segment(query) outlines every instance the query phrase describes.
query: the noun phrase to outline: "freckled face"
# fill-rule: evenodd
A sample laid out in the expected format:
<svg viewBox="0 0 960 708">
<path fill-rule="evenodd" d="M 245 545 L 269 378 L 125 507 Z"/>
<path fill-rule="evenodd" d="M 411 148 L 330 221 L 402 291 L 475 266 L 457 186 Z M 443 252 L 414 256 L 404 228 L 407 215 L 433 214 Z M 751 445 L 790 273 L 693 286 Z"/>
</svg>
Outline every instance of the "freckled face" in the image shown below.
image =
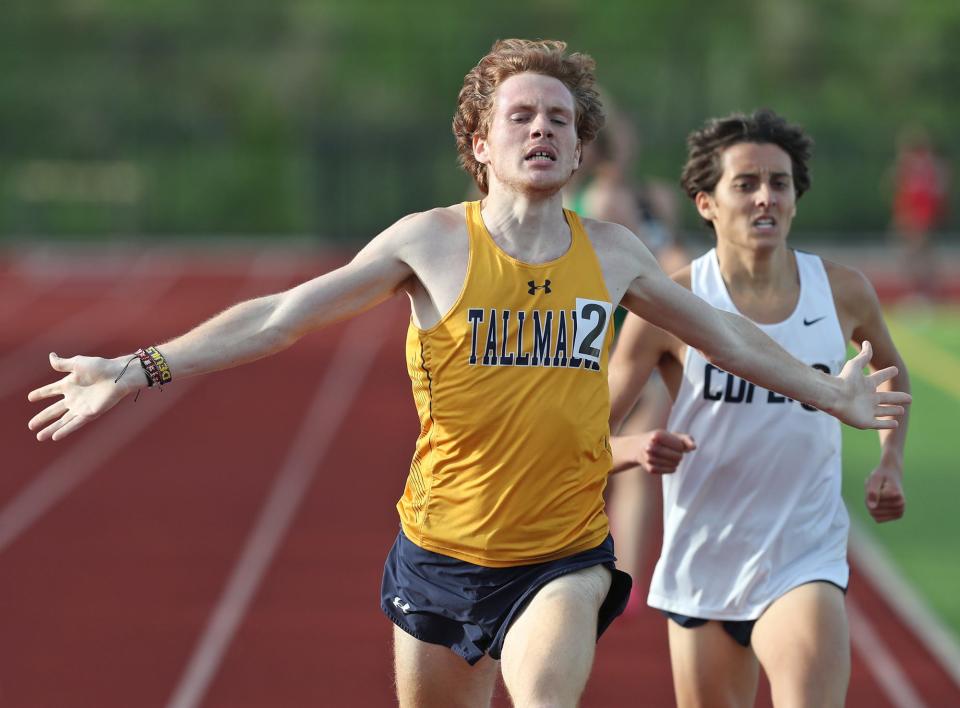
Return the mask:
<svg viewBox="0 0 960 708">
<path fill-rule="evenodd" d="M 519 192 L 553 194 L 562 188 L 579 165 L 580 145 L 575 126 L 575 102 L 569 89 L 558 79 L 534 73 L 522 73 L 510 77 L 500 84 L 495 92 L 491 120 L 487 135 L 483 137 L 474 136 L 473 146 L 475 158 L 488 169 L 488 179 L 492 188 L 495 182 Z"/>
<path fill-rule="evenodd" d="M 701 215 L 713 223 L 718 240 L 754 249 L 774 248 L 784 244 L 796 213 L 796 194 L 792 172 L 792 162 L 788 153 L 778 146 L 770 143 L 739 143 L 728 148 L 721 154 L 722 176 L 712 194 L 701 192 L 696 196 L 696 205 Z"/>
</svg>

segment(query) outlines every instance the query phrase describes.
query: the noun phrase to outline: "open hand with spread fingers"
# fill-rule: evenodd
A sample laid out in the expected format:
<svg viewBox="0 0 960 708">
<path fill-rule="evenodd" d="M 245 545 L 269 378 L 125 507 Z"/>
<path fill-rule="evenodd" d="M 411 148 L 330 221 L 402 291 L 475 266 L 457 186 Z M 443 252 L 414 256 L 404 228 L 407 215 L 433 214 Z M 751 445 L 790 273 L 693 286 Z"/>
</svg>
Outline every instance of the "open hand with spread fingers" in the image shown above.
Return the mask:
<svg viewBox="0 0 960 708">
<path fill-rule="evenodd" d="M 905 411 L 904 406 L 913 401 L 910 394 L 898 391 L 878 390 L 881 385 L 898 375 L 898 369 L 893 366 L 865 375 L 863 370 L 871 360 L 873 352 L 870 342 L 863 341 L 860 352 L 855 356 L 846 362 L 838 377 L 841 381 L 841 395 L 835 407 L 829 412 L 848 425 L 862 429 L 895 429 L 899 424 L 895 417 L 903 415 Z"/>
<path fill-rule="evenodd" d="M 37 439 L 41 441 L 62 439 L 109 410 L 127 395 L 145 385 L 143 374 L 139 366 L 130 366 L 124 372 L 124 365 L 130 358 L 106 359 L 97 357 L 77 356 L 63 359 L 52 352 L 49 356 L 51 366 L 55 371 L 67 374 L 59 380 L 31 391 L 27 399 L 34 402 L 57 397 L 61 397 L 31 419 L 28 425 L 29 429 L 37 432 Z"/>
</svg>

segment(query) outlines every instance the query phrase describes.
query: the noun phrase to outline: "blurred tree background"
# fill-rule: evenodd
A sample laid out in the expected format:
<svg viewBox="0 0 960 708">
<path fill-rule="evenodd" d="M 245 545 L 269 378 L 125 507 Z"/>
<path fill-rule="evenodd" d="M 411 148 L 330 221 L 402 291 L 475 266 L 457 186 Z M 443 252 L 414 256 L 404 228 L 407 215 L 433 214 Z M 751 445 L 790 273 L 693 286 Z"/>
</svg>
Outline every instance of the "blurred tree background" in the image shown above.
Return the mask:
<svg viewBox="0 0 960 708">
<path fill-rule="evenodd" d="M 458 167 L 449 123 L 462 78 L 497 37 L 558 37 L 597 58 L 599 79 L 642 134 L 638 175 L 677 180 L 686 134 L 708 117 L 768 105 L 805 126 L 817 140 L 813 190 L 805 199 L 796 228 L 799 239 L 875 237 L 889 226 L 889 173 L 898 134 L 905 125 L 923 124 L 948 160 L 959 154 L 960 3 L 955 0 L 732 0 L 668 2 L 537 0 L 525 3 L 491 0 L 478 7 L 431 0 L 401 3 L 323 0 L 210 0 L 198 3 L 181 0 L 10 0 L 0 29 L 0 242 L 42 238 L 123 239 L 152 234 L 185 236 L 240 235 L 307 236 L 343 240 L 366 239 L 407 212 L 463 199 L 471 183 Z M 687 209 L 687 226 L 697 227 L 692 209 Z"/>
</svg>

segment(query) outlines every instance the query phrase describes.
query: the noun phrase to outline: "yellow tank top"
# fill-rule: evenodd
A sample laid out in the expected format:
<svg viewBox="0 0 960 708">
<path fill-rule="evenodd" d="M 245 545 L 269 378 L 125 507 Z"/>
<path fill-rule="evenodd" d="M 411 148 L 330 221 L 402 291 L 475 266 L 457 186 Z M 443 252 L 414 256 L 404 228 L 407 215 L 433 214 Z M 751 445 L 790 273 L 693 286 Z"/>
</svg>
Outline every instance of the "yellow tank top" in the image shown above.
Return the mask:
<svg viewBox="0 0 960 708">
<path fill-rule="evenodd" d="M 464 286 L 455 304 L 434 327 L 424 330 L 410 323 L 406 342 L 407 364 L 421 428 L 403 497 L 397 504 L 405 536 L 420 547 L 479 565 L 497 567 L 548 561 L 598 546 L 609 532 L 602 496 L 612 461 L 609 444 L 607 363 L 612 335 L 610 298 L 593 247 L 575 212 L 563 210 L 572 235 L 571 247 L 561 258 L 542 264 L 528 264 L 511 257 L 497 246 L 482 222 L 479 202 L 465 203 L 470 252 Z"/>
</svg>

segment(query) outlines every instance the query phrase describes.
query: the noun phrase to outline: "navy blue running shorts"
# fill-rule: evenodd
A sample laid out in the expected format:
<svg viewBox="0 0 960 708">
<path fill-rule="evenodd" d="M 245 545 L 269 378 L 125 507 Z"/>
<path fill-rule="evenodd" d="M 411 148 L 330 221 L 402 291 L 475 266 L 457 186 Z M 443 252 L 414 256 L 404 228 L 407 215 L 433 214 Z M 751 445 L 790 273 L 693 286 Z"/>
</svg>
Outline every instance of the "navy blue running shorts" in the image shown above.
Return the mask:
<svg viewBox="0 0 960 708">
<path fill-rule="evenodd" d="M 630 576 L 614 567 L 613 539 L 609 534 L 600 546 L 557 560 L 536 564 L 499 568 L 484 567 L 423 549 L 408 540 L 401 531 L 390 551 L 385 564 L 381 595 L 381 610 L 402 630 L 423 641 L 446 646 L 473 665 L 486 654 L 499 660 L 506 633 L 513 621 L 540 588 L 557 577 L 592 566 L 602 565 L 612 572 L 611 588 L 598 613 L 597 638 L 624 611 L 632 583 Z"/>
<path fill-rule="evenodd" d="M 711 620 L 687 616 L 662 610 L 661 611 L 664 615 L 682 627 L 687 628 L 693 628 L 701 626 L 705 624 L 709 621 L 717 621 L 721 622 L 724 630 L 739 644 L 744 647 L 749 647 L 752 633 L 756 620 L 732 621 L 734 620 Z"/>
<path fill-rule="evenodd" d="M 716 621 L 721 622 L 724 630 L 739 644 L 744 647 L 750 647 L 752 633 L 756 620 L 712 620 L 688 616 L 661 610 L 662 614 L 682 627 L 687 628 L 693 628 L 701 626 L 710 621 Z M 847 589 L 827 580 L 815 580 L 807 582 L 823 582 L 837 587 L 846 595 Z"/>
</svg>

